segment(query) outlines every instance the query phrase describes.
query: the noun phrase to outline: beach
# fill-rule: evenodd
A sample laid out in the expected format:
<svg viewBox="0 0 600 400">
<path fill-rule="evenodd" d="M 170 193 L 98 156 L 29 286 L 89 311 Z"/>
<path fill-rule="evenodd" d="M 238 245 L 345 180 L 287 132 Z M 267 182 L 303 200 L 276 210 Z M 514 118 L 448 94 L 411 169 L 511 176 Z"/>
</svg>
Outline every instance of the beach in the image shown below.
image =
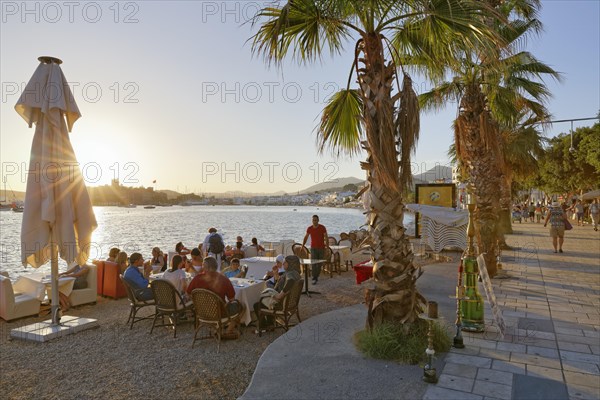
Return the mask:
<svg viewBox="0 0 600 400">
<path fill-rule="evenodd" d="M 26 318 L 8 323 L 0 319 L 0 397 L 11 399 L 42 398 L 46 399 L 117 398 L 172 398 L 233 399 L 241 396 L 249 383 L 259 358 L 269 344 L 284 333 L 281 329 L 258 336 L 254 333 L 255 327 L 245 328 L 239 340 L 222 341 L 220 353 L 217 353 L 217 343 L 214 339 L 197 341 L 192 350 L 193 329 L 192 322 L 178 326 L 176 339 L 170 329 L 156 328 L 150 336 L 151 321 L 137 322 L 131 331 L 125 323 L 130 309 L 127 298 L 116 300 L 99 297 L 97 304 L 72 308 L 66 314 L 97 319 L 100 327 L 41 344 L 9 339 L 10 329 L 47 319 L 36 317 Z M 363 302 L 362 286 L 356 285 L 354 273 L 352 269 L 330 278 L 323 273 L 315 289 L 322 293 L 311 297 L 302 296 L 300 303 L 300 314 L 303 321 L 322 313 Z M 369 256 L 360 252 L 353 254 L 354 263 L 367 260 Z M 417 264 L 427 261 L 416 257 Z M 150 309 L 139 312 L 149 314 Z"/>
<path fill-rule="evenodd" d="M 8 323 L 0 319 L 0 396 L 10 399 L 153 398 L 235 399 L 242 395 L 250 382 L 260 357 L 271 343 L 281 337 L 292 347 L 297 342 L 294 337 L 284 335 L 283 330 L 268 332 L 259 337 L 254 332 L 254 327 L 245 328 L 239 340 L 222 341 L 219 354 L 215 340 L 201 340 L 192 348 L 193 329 L 190 323 L 178 327 L 177 338 L 173 338 L 172 330 L 158 328 L 150 335 L 151 321 L 138 322 L 131 331 L 126 323 L 129 308 L 127 299 L 113 300 L 99 297 L 96 305 L 85 305 L 71 309 L 67 314 L 98 319 L 99 327 L 41 344 L 9 339 L 11 329 L 46 319 L 31 317 Z M 574 294 L 573 307 L 581 307 L 578 299 L 589 292 L 589 301 L 595 309 L 585 321 L 580 319 L 582 314 L 552 313 L 555 326 L 564 327 L 569 324 L 586 323 L 584 329 L 598 330 L 598 235 L 588 226 L 575 228 L 567 234 L 564 255 L 553 255 L 547 229 L 540 224 L 514 224 L 515 234 L 508 236 L 508 243 L 516 249 L 503 253 L 503 260 L 512 279 L 494 279 L 493 284 L 506 320 L 511 327 L 517 327 L 516 317 L 547 318 L 540 314 L 538 299 L 513 286 L 537 288 L 540 284 L 539 276 L 522 275 L 524 270 L 539 265 L 543 278 L 551 280 L 547 290 L 560 291 L 559 282 L 552 281 L 558 272 L 570 275 L 570 280 L 559 279 L 568 289 L 572 283 L 581 287 Z M 355 274 L 351 270 L 332 277 L 323 274 L 315 289 L 322 294 L 300 298 L 300 314 L 308 329 L 301 330 L 303 335 L 319 335 L 319 327 L 311 323 L 311 317 L 354 305 L 364 308 L 362 287 L 355 284 Z M 423 296 L 440 301 L 453 293 L 439 292 L 438 287 L 425 285 L 422 289 Z M 580 352 L 580 337 L 562 336 L 557 345 Z M 468 349 L 451 350 L 449 361 L 458 353 L 474 351 L 473 344 L 484 346 L 481 339 L 466 334 Z M 424 278 L 437 270 L 431 259 L 414 258 L 417 265 L 426 265 Z M 583 385 L 592 386 L 591 376 L 565 371 L 566 380 L 584 378 Z M 460 252 L 447 252 L 453 258 L 449 265 L 451 271 L 446 281 L 454 279 L 454 268 L 460 256 Z M 527 343 L 534 352 L 540 345 L 556 348 L 557 344 L 536 339 Z M 548 304 L 561 310 L 569 304 L 559 297 Z M 352 255 L 354 264 L 367 259 L 368 255 L 359 252 Z M 521 348 L 521 338 L 509 334 L 504 341 L 516 340 Z M 451 309 L 445 311 L 448 323 L 453 323 L 453 313 Z M 486 322 L 491 323 L 492 317 L 486 300 Z M 431 391 L 442 391 L 442 384 L 429 386 Z M 597 354 L 598 348 L 597 343 L 588 351 Z M 496 351 L 500 360 L 504 360 L 504 352 Z M 534 366 L 523 366 L 528 371 L 537 371 Z M 532 306 L 537 314 L 525 313 Z M 278 380 L 277 371 L 273 371 L 273 379 Z"/>
</svg>

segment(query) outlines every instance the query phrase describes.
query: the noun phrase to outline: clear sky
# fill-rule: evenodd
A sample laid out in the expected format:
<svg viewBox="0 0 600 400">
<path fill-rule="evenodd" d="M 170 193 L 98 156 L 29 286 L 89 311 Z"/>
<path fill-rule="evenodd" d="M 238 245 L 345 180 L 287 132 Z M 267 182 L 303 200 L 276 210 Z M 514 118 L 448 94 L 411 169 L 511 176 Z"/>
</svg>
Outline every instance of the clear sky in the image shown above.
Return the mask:
<svg viewBox="0 0 600 400">
<path fill-rule="evenodd" d="M 317 154 L 314 129 L 326 98 L 347 81 L 352 57 L 348 52 L 333 58 L 326 54 L 320 64 L 303 66 L 287 63 L 280 69 L 265 66 L 262 59 L 253 58 L 248 40 L 257 29 L 243 23 L 268 2 L 240 1 L 23 2 L 19 1 L 1 1 L 0 50 L 0 77 L 2 88 L 0 119 L 0 154 L 3 176 L 13 190 L 24 190 L 26 170 L 33 133 L 13 108 L 38 63 L 37 56 L 50 55 L 63 59 L 62 67 L 83 116 L 75 125 L 71 139 L 88 185 L 108 184 L 115 176 L 128 186 L 151 186 L 156 179 L 156 188 L 199 193 L 233 191 L 259 192 L 296 191 L 326 180 L 350 176 L 365 178 L 358 165 L 364 154 L 352 160 Z M 541 17 L 545 30 L 541 35 L 528 41 L 526 49 L 565 75 L 564 83 L 547 82 L 554 95 L 548 106 L 555 119 L 594 117 L 600 109 L 600 1 L 549 0 L 543 2 Z M 413 162 L 413 173 L 423 172 L 436 164 L 449 165 L 446 153 L 452 140 L 451 124 L 457 108 L 451 104 L 443 113 L 422 115 L 421 139 Z M 568 131 L 570 124 L 558 124 L 546 131 L 549 137 Z M 428 90 L 430 84 L 417 78 L 418 91 Z M 588 122 L 575 123 L 574 127 L 592 125 Z"/>
</svg>

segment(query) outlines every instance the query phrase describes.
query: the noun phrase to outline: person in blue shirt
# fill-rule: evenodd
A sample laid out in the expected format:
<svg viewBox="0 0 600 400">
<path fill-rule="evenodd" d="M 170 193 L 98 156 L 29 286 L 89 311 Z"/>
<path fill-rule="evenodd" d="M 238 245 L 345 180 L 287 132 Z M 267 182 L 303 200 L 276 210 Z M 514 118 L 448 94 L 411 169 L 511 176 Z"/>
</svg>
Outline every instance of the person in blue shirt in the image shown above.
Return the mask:
<svg viewBox="0 0 600 400">
<path fill-rule="evenodd" d="M 147 277 L 152 269 L 151 265 L 148 263 L 144 264 L 144 260 L 141 254 L 136 252 L 130 255 L 130 264 L 124 274 L 124 279 L 131 285 L 135 292 L 136 296 L 139 300 L 150 300 L 154 298 L 153 294 L 149 286 L 149 282 Z M 143 267 L 144 273 L 140 272 L 140 267 Z"/>
<path fill-rule="evenodd" d="M 231 259 L 231 263 L 230 267 L 226 268 L 223 272 L 224 275 L 229 278 L 245 278 L 247 270 L 247 265 L 245 269 L 240 268 L 240 263 L 239 259 L 235 258 Z"/>
</svg>

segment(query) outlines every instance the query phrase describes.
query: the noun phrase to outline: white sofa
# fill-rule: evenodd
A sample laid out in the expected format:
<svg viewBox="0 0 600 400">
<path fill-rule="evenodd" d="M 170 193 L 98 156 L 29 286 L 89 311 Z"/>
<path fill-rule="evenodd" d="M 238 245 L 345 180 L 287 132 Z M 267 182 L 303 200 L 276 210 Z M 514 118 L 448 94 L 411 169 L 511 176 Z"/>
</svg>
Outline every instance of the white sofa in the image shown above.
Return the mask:
<svg viewBox="0 0 600 400">
<path fill-rule="evenodd" d="M 75 306 L 88 303 L 92 303 L 97 301 L 97 266 L 93 264 L 87 266 L 89 267 L 89 271 L 87 275 L 87 287 L 83 289 L 73 290 L 70 295 L 69 298 L 72 306 Z"/>
<path fill-rule="evenodd" d="M 41 302 L 38 298 L 25 294 L 19 293 L 15 294 L 13 290 L 13 286 L 9 278 L 2 275 L 0 275 L 0 317 L 7 321 L 28 316 L 39 314 Z"/>
</svg>

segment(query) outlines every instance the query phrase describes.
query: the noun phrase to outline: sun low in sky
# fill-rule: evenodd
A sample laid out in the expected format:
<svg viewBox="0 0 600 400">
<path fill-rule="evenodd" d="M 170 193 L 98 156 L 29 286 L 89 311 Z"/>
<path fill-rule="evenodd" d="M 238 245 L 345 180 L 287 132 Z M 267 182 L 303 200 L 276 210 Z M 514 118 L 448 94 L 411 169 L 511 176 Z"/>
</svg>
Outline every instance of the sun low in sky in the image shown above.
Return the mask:
<svg viewBox="0 0 600 400">
<path fill-rule="evenodd" d="M 254 32 L 248 21 L 258 9 L 270 3 L 246 1 L 58 2 L 22 2 L 2 1 L 0 46 L 2 103 L 0 114 L 0 154 L 3 178 L 15 190 L 24 190 L 33 129 L 29 129 L 13 108 L 27 82 L 36 68 L 38 55 L 50 55 L 63 59 L 62 67 L 82 114 L 71 134 L 72 143 L 88 185 L 104 185 L 115 179 L 128 186 L 145 186 L 189 192 L 293 192 L 323 181 L 352 176 L 364 178 L 359 162 L 364 155 L 355 159 L 337 159 L 329 154 L 318 155 L 314 130 L 328 96 L 346 85 L 353 47 L 332 59 L 327 54 L 320 63 L 302 67 L 287 62 L 281 69 L 266 67 L 262 60 L 252 57 L 248 40 Z M 594 117 L 600 108 L 599 1 L 544 1 L 541 16 L 546 31 L 526 44 L 529 51 L 564 75 L 564 83 L 546 82 L 554 96 L 548 107 L 556 119 Z M 413 175 L 430 169 L 437 165 L 450 165 L 446 153 L 453 139 L 451 125 L 456 112 L 456 105 L 449 105 L 443 113 L 422 115 L 421 138 L 413 162 Z M 415 76 L 415 88 L 419 93 L 431 88 L 428 82 Z M 569 124 L 553 126 L 546 134 L 552 136 L 569 130 Z"/>
</svg>

